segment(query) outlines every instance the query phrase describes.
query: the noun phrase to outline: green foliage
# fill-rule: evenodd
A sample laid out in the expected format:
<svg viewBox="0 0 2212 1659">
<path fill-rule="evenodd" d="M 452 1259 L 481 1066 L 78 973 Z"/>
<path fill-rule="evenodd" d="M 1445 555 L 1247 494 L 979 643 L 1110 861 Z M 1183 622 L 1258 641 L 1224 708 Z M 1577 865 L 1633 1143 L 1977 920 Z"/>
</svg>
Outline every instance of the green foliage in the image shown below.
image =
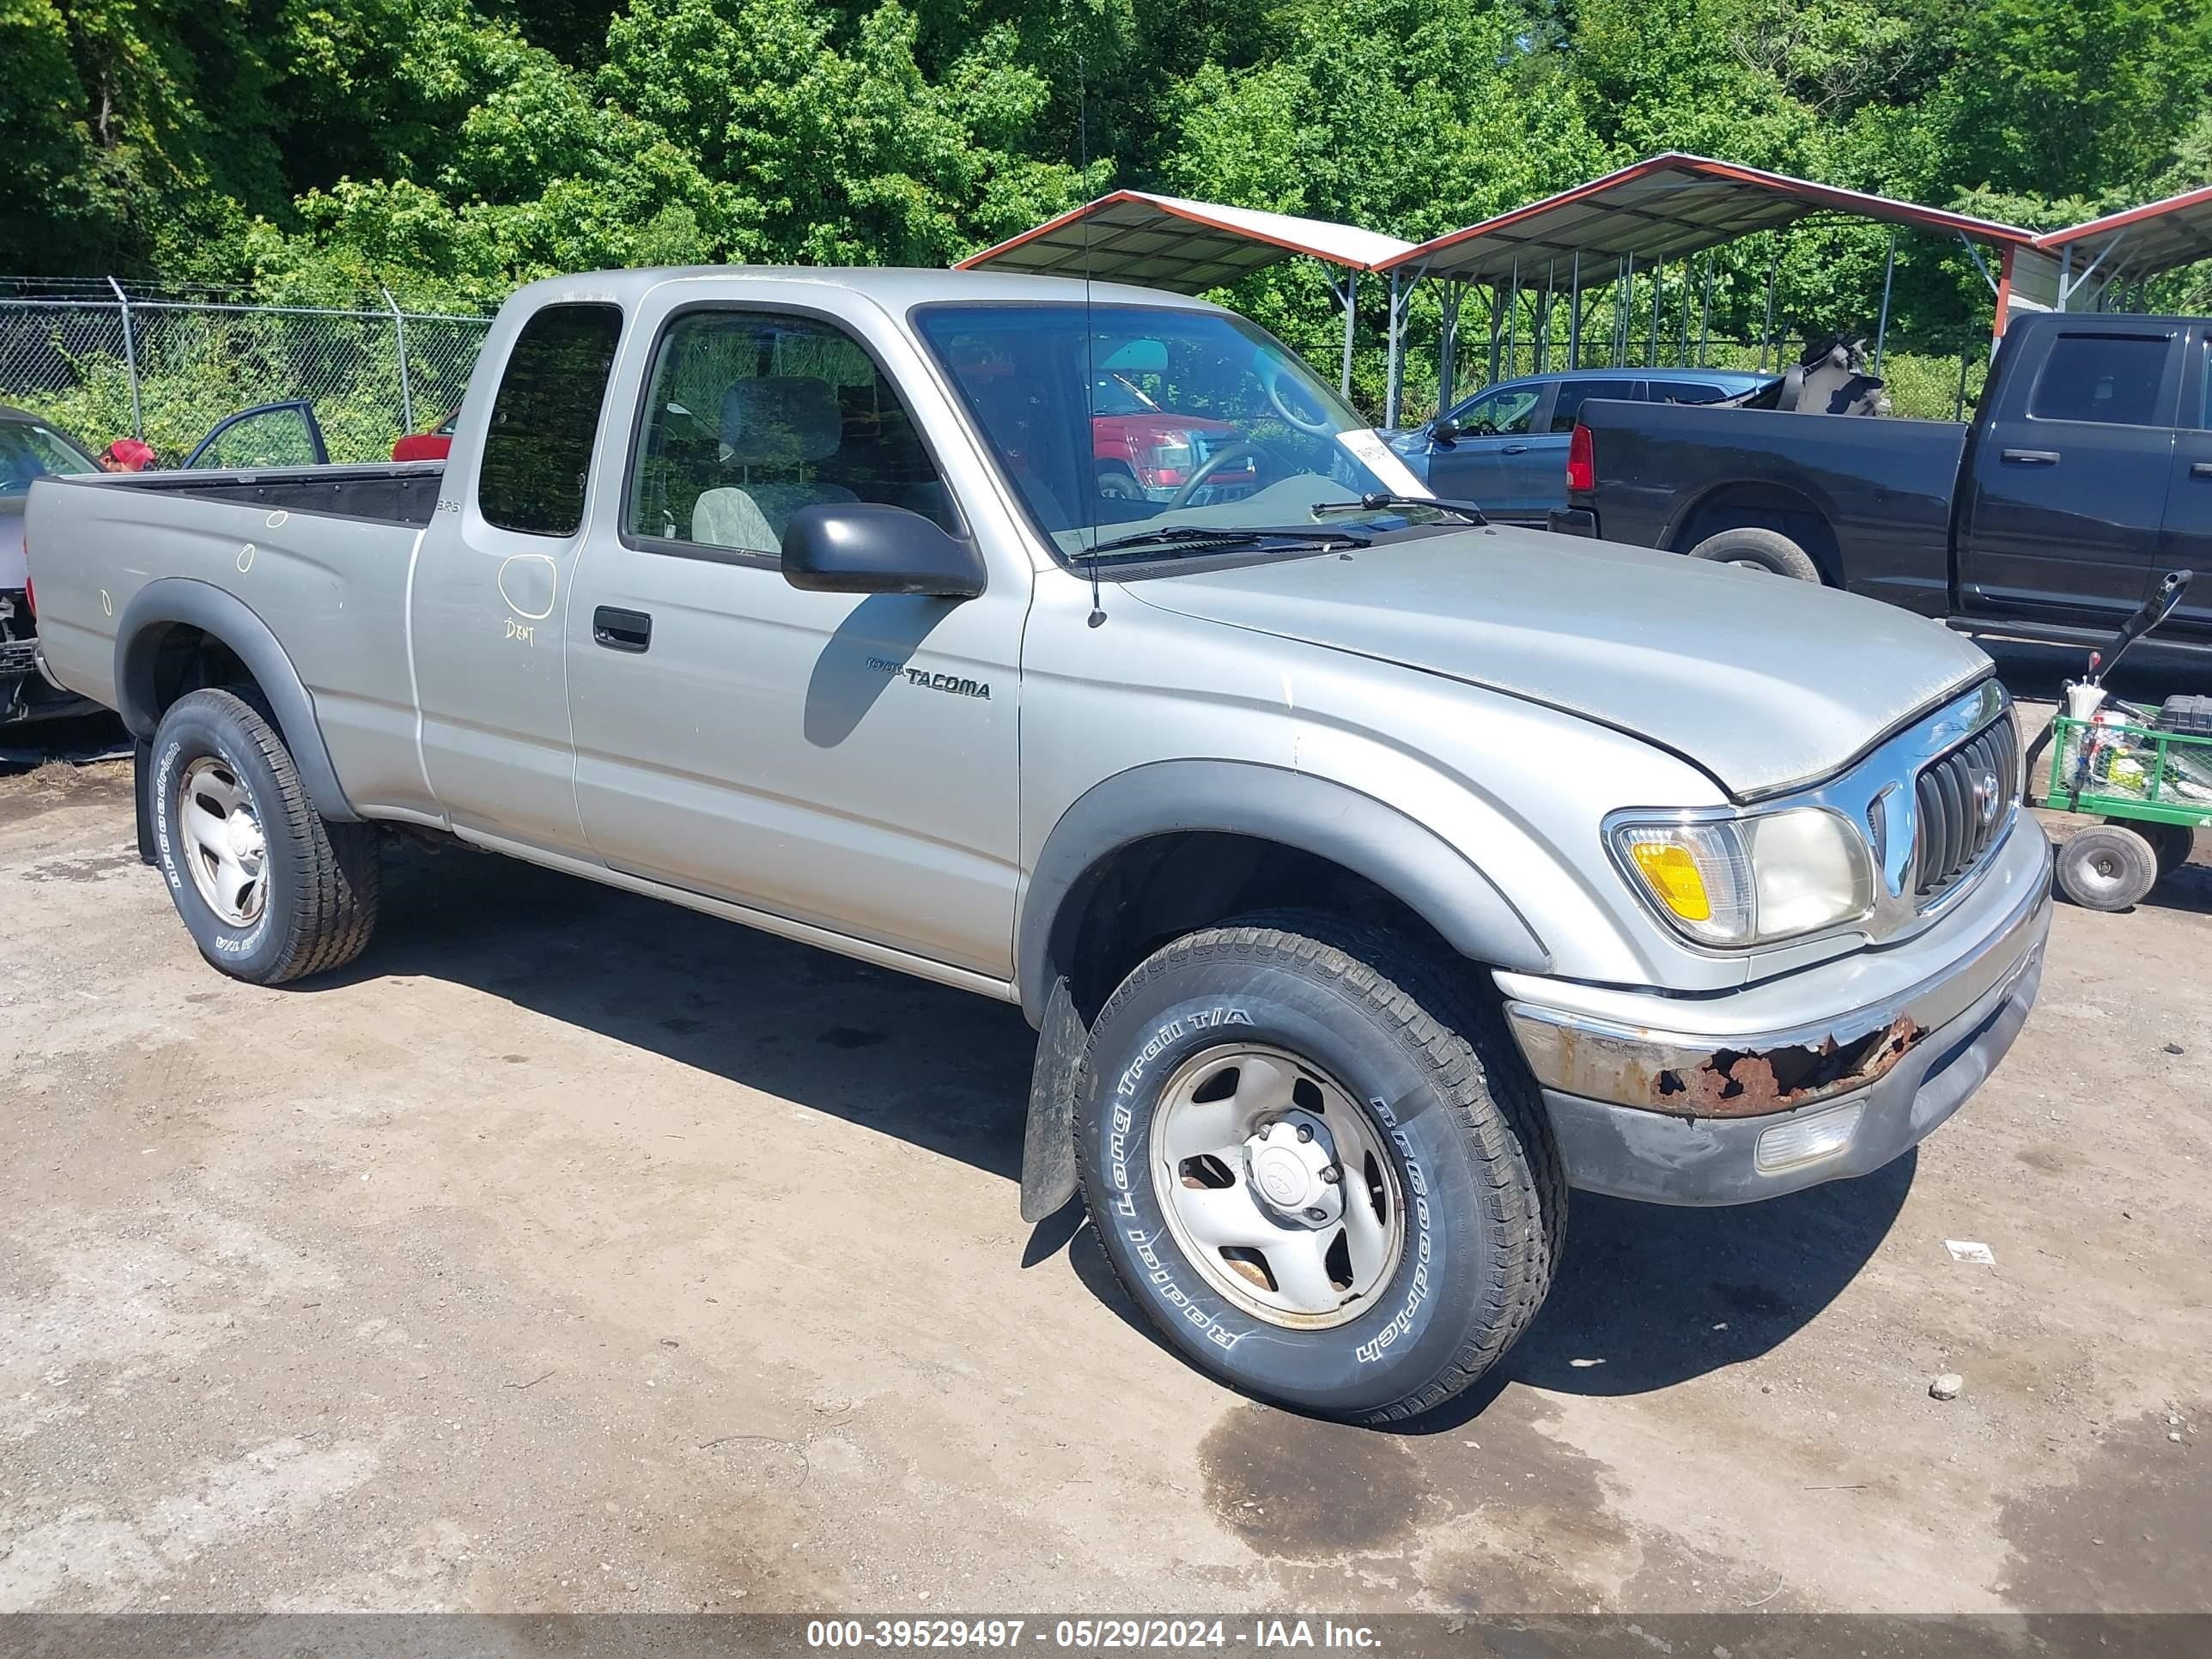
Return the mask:
<svg viewBox="0 0 2212 1659">
<path fill-rule="evenodd" d="M 251 286 L 272 301 L 351 301 L 386 286 L 407 306 L 486 303 L 538 274 L 597 266 L 726 261 L 944 264 L 1118 183 L 1353 222 L 1418 240 L 1663 149 L 1686 149 L 2043 227 L 2212 180 L 2212 0 L 0 0 L 0 262 L 20 274 L 116 274 Z M 1715 257 L 1711 337 L 1756 338 L 1772 272 L 1776 322 L 1793 336 L 1872 328 L 1890 239 L 1886 228 L 1838 222 L 1723 250 Z M 1955 398 L 1957 357 L 1986 325 L 1988 289 L 1957 243 L 1908 232 L 1896 247 L 1892 366 L 1930 409 Z M 1322 275 L 1299 261 L 1254 276 L 1231 297 L 1322 362 L 1340 349 L 1340 323 Z M 1408 404 L 1434 395 L 1434 289 L 1416 295 Z M 1354 358 L 1362 401 L 1380 401 L 1380 305 L 1370 304 Z M 2184 272 L 2154 285 L 2160 303 L 2212 304 L 2203 277 Z M 1649 277 L 1627 304 L 1648 344 Z M 1670 267 L 1660 297 L 1671 307 L 1687 272 Z"/>
</svg>

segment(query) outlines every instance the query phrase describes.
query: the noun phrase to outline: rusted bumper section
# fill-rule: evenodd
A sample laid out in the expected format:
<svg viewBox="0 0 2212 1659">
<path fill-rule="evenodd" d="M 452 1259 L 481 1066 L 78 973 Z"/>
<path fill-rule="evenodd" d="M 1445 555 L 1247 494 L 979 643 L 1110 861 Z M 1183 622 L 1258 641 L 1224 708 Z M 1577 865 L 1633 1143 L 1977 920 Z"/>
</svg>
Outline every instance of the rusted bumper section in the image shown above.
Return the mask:
<svg viewBox="0 0 2212 1659">
<path fill-rule="evenodd" d="M 1506 1004 L 1510 1024 L 1540 1085 L 1572 1183 L 1589 1189 L 1677 1204 L 1738 1203 L 1871 1170 L 1903 1152 L 1954 1111 L 2011 1044 L 2035 995 L 2051 913 L 2046 871 L 2014 893 L 2008 915 L 1942 972 L 1840 1018 L 1765 1033 L 1714 1036 L 1591 1018 L 1518 998 Z M 1654 1005 L 1694 1014 L 1698 1004 L 1653 999 Z"/>
</svg>

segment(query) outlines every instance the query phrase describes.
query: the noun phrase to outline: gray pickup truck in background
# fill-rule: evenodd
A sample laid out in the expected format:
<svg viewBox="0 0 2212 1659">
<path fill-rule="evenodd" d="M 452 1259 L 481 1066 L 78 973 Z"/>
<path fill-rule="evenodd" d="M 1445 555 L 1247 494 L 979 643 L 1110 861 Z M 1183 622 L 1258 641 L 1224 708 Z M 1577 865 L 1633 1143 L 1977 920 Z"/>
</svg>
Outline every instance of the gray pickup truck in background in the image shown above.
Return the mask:
<svg viewBox="0 0 2212 1659">
<path fill-rule="evenodd" d="M 1492 1365 L 1536 1311 L 1559 1261 L 1570 1186 L 1678 1205 L 1737 1203 L 1873 1170 L 1960 1107 L 2010 1045 L 2034 998 L 2049 915 L 2047 844 L 2023 812 L 2013 715 L 1981 653 L 1936 625 L 1860 598 L 1643 550 L 1495 527 L 1435 500 L 1285 346 L 1217 307 L 1145 290 L 983 273 L 746 270 L 604 273 L 522 289 L 490 331 L 444 463 L 42 480 L 30 492 L 29 543 L 50 673 L 121 714 L 139 740 L 142 842 L 208 961 L 260 984 L 337 968 L 370 941 L 383 840 L 396 827 L 505 853 L 1018 1004 L 1040 1030 L 1021 1196 L 1033 1220 L 1082 1191 L 1113 1268 L 1176 1349 L 1233 1387 L 1308 1410 L 1376 1422 L 1435 1407 Z M 1103 486 L 1087 387 L 1123 380 L 1207 437 L 1164 501 Z"/>
</svg>

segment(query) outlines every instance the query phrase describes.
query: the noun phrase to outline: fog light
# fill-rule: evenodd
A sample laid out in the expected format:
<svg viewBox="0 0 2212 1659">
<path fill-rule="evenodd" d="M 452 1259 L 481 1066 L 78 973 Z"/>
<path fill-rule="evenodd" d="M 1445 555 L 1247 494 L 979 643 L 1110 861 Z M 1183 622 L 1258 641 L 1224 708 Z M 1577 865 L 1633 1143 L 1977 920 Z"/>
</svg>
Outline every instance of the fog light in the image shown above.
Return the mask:
<svg viewBox="0 0 2212 1659">
<path fill-rule="evenodd" d="M 1759 1136 L 1755 1151 L 1755 1165 L 1761 1173 L 1776 1173 L 1831 1157 L 1849 1146 L 1863 1113 L 1864 1103 L 1856 1103 L 1827 1110 L 1812 1113 L 1766 1130 Z"/>
</svg>

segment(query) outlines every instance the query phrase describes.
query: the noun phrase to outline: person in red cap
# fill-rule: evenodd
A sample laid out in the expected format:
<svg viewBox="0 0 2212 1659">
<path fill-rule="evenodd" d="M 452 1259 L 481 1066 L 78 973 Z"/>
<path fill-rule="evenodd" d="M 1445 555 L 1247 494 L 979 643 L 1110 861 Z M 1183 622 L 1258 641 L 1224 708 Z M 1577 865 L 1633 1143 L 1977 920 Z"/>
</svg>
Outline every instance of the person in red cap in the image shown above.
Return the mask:
<svg viewBox="0 0 2212 1659">
<path fill-rule="evenodd" d="M 110 472 L 134 472 L 145 470 L 155 464 L 156 453 L 153 447 L 138 439 L 126 437 L 113 441 L 100 458 L 102 469 Z"/>
</svg>

